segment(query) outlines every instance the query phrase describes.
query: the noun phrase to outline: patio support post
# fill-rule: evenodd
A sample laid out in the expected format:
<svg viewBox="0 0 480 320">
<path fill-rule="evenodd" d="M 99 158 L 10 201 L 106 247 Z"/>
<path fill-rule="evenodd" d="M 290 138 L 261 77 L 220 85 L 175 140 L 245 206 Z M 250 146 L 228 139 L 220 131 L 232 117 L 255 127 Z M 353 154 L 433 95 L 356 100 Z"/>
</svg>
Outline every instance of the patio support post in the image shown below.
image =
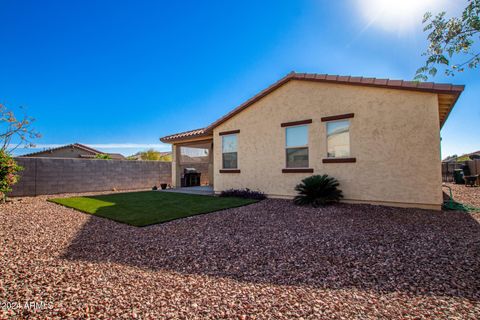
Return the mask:
<svg viewBox="0 0 480 320">
<path fill-rule="evenodd" d="M 181 186 L 181 180 L 180 173 L 181 175 L 180 164 L 179 148 L 176 144 L 172 144 L 172 188 L 176 188 Z"/>
</svg>

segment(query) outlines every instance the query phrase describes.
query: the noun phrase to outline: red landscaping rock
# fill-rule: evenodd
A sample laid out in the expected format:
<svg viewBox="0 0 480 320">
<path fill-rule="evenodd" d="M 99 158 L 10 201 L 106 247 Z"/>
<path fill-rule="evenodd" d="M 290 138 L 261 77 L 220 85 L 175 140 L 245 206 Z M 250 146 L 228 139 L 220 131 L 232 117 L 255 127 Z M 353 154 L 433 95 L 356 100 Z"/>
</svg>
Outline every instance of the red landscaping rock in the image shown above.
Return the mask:
<svg viewBox="0 0 480 320">
<path fill-rule="evenodd" d="M 288 319 L 292 318 L 317 319 L 344 318 L 449 318 L 480 319 L 480 214 L 341 204 L 324 208 L 298 207 L 286 200 L 266 200 L 256 204 L 188 218 L 148 227 L 138 228 L 85 214 L 45 201 L 46 197 L 24 199 L 0 206 L 0 302 L 20 302 L 21 308 L 0 308 L 0 318 L 96 318 L 101 319 L 128 318 L 150 319 L 163 318 L 233 318 L 237 319 L 270 318 Z M 25 308 L 25 302 L 44 302 L 45 308 Z"/>
</svg>

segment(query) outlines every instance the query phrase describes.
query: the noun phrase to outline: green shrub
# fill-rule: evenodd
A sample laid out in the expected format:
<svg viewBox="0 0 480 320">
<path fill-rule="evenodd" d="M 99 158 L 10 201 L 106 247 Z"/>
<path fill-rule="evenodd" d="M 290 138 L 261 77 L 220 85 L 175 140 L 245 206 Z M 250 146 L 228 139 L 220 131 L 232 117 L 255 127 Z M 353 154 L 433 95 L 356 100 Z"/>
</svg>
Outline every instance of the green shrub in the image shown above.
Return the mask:
<svg viewBox="0 0 480 320">
<path fill-rule="evenodd" d="M 19 177 L 17 173 L 23 169 L 23 168 L 17 164 L 13 158 L 4 150 L 0 150 L 0 202 L 4 202 L 6 198 L 6 194 L 12 190 L 11 188 L 14 184 L 18 182 Z"/>
<path fill-rule="evenodd" d="M 96 159 L 111 160 L 112 159 L 110 155 L 108 154 L 96 154 L 95 156 L 95 160 Z"/>
<path fill-rule="evenodd" d="M 327 175 L 314 175 L 302 180 L 302 183 L 298 184 L 294 189 L 299 193 L 294 199 L 294 203 L 298 205 L 311 205 L 315 207 L 322 206 L 339 201 L 343 196 L 341 190 L 337 188 L 339 185 L 338 181 L 334 178 Z"/>
</svg>

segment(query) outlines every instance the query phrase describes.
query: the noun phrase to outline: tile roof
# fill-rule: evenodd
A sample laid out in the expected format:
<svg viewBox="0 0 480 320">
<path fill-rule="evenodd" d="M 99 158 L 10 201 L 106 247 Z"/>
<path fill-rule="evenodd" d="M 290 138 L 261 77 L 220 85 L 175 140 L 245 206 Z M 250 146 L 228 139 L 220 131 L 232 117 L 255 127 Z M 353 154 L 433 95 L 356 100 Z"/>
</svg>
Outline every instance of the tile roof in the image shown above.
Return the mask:
<svg viewBox="0 0 480 320">
<path fill-rule="evenodd" d="M 205 130 L 205 128 L 199 128 L 201 129 L 197 129 L 183 132 L 170 135 L 163 137 L 160 140 L 163 142 L 171 142 L 188 138 L 198 137 L 205 136 L 209 135 L 210 133 Z"/>
<path fill-rule="evenodd" d="M 93 154 L 102 154 L 102 152 L 98 150 L 94 149 L 82 144 L 77 143 L 73 143 L 73 144 L 66 145 L 54 148 L 52 148 L 44 150 L 31 153 L 20 156 L 21 157 L 31 157 L 44 153 L 66 148 L 76 148 L 84 150 Z"/>
<path fill-rule="evenodd" d="M 109 155 L 112 160 L 121 160 L 125 159 L 125 156 L 121 155 L 123 154 L 117 153 L 107 153 L 105 154 Z"/>
<path fill-rule="evenodd" d="M 378 78 L 360 77 L 320 74 L 298 73 L 292 72 L 287 75 L 228 113 L 205 128 L 179 133 L 161 138 L 160 140 L 164 142 L 171 142 L 193 137 L 209 135 L 215 127 L 226 121 L 291 80 L 309 81 L 361 86 L 414 91 L 433 93 L 439 94 L 439 109 L 440 125 L 443 125 L 457 100 L 466 86 L 443 83 L 423 82 L 387 79 Z"/>
</svg>

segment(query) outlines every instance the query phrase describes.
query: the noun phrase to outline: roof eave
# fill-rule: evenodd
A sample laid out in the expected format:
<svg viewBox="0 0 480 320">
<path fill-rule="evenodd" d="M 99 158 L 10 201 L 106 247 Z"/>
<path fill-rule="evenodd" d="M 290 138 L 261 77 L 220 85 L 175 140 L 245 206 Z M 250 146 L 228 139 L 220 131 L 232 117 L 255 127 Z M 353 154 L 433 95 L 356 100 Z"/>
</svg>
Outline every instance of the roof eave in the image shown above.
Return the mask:
<svg viewBox="0 0 480 320">
<path fill-rule="evenodd" d="M 212 135 L 212 132 L 205 129 L 195 129 L 197 130 L 193 130 L 185 132 L 175 134 L 167 136 L 160 138 L 160 141 L 164 143 L 168 143 L 172 144 L 181 142 L 185 142 L 193 140 L 197 140 L 198 138 L 202 138 L 207 137 Z M 189 132 L 194 131 L 198 131 L 200 130 L 204 130 L 203 132 L 199 133 L 192 134 L 188 134 Z"/>
<path fill-rule="evenodd" d="M 440 94 L 454 94 L 455 98 L 447 115 L 441 123 L 442 127 L 465 87 L 464 85 L 446 85 L 448 89 L 439 89 L 438 86 L 443 84 L 429 83 L 424 83 L 420 82 L 412 86 L 413 81 L 383 79 L 332 75 L 322 74 L 312 74 L 291 72 L 284 77 L 245 102 L 208 126 L 205 130 L 213 131 L 213 129 L 231 118 L 270 93 L 274 91 L 291 80 L 321 82 L 328 83 L 381 88 L 399 90 L 413 91 Z"/>
<path fill-rule="evenodd" d="M 213 129 L 222 123 L 228 120 L 251 105 L 277 89 L 288 82 L 294 78 L 296 74 L 292 72 L 279 80 L 251 98 L 243 103 L 242 104 L 225 115 L 208 126 L 204 129 L 207 131 L 213 132 Z"/>
<path fill-rule="evenodd" d="M 441 94 L 451 94 L 456 96 L 445 118 L 441 120 L 440 127 L 442 127 L 452 110 L 460 95 L 464 90 L 465 86 L 461 85 L 443 84 L 428 82 L 423 83 L 419 82 L 399 80 L 383 79 L 359 77 L 319 74 L 311 74 L 290 72 L 290 73 L 257 94 L 234 109 L 205 128 L 203 133 L 194 137 L 205 136 L 211 134 L 215 128 L 227 121 L 253 104 L 285 84 L 291 80 L 308 81 L 328 83 L 381 88 L 402 90 Z M 186 137 L 170 138 L 170 136 L 160 138 L 160 141 L 167 143 L 175 143 L 188 140 L 194 135 Z"/>
<path fill-rule="evenodd" d="M 440 125 L 440 129 L 442 129 L 444 124 L 445 124 L 448 118 L 455 106 L 461 94 L 464 90 L 465 89 L 465 85 L 461 85 L 463 86 L 457 86 L 463 88 L 455 94 L 455 96 L 454 101 L 453 101 L 451 106 L 448 111 L 448 112 L 445 117 L 441 122 Z"/>
</svg>

